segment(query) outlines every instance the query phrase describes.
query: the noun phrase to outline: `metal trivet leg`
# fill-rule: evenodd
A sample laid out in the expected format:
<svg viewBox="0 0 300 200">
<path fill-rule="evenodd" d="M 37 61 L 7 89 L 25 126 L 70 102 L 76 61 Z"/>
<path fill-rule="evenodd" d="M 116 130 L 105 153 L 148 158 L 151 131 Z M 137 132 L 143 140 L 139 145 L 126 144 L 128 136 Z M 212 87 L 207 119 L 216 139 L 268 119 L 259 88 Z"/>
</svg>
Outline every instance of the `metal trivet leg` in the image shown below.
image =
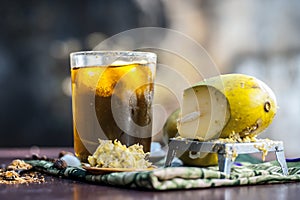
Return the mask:
<svg viewBox="0 0 300 200">
<path fill-rule="evenodd" d="M 282 172 L 284 175 L 288 175 L 288 169 L 284 153 L 283 149 L 282 151 L 275 151 L 276 156 L 277 160 L 281 167 L 282 171 Z"/>
<path fill-rule="evenodd" d="M 218 153 L 218 160 L 219 170 L 230 176 L 231 168 L 235 160 L 236 155 L 241 154 L 248 154 L 253 153 L 262 152 L 262 148 L 263 149 L 269 152 L 275 152 L 277 160 L 281 167 L 283 175 L 288 175 L 288 168 L 286 162 L 284 153 L 283 142 L 279 141 L 261 140 L 257 142 L 245 143 L 224 143 L 213 141 L 215 142 L 201 142 L 188 139 L 181 139 L 171 138 L 169 144 L 169 148 L 165 164 L 165 167 L 171 166 L 172 160 L 175 158 L 177 151 L 190 151 L 197 152 Z"/>
<path fill-rule="evenodd" d="M 165 163 L 165 167 L 167 167 L 171 166 L 171 164 L 176 155 L 176 149 L 172 147 L 174 147 L 174 145 L 169 145 L 169 147 Z"/>
<path fill-rule="evenodd" d="M 230 174 L 231 170 L 231 168 L 234 162 L 234 158 L 231 157 L 233 156 L 226 156 L 226 154 L 220 154 L 219 152 L 218 157 L 218 161 L 219 171 L 223 172 L 228 175 Z"/>
</svg>

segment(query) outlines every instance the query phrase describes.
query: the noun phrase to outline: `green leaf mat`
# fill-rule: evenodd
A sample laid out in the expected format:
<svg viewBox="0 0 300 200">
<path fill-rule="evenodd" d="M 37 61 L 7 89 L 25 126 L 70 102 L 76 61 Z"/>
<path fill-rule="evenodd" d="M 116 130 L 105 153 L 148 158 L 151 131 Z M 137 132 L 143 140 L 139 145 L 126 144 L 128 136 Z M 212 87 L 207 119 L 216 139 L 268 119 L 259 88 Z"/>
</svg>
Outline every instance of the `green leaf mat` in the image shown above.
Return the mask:
<svg viewBox="0 0 300 200">
<path fill-rule="evenodd" d="M 139 189 L 160 190 L 188 189 L 195 188 L 204 188 L 228 186 L 263 184 L 294 182 L 300 182 L 300 161 L 296 162 L 288 162 L 289 173 L 288 177 L 281 174 L 281 169 L 276 161 L 254 164 L 247 162 L 241 162 L 241 166 L 233 165 L 230 176 L 226 177 L 224 173 L 218 171 L 218 167 L 201 168 L 199 167 L 188 167 L 182 166 L 178 167 L 158 168 L 152 171 L 134 172 L 128 172 L 114 173 L 99 175 L 94 175 L 81 168 L 69 167 L 62 169 L 58 169 L 54 167 L 52 162 L 41 160 L 27 160 L 26 162 L 32 165 L 37 170 L 49 174 L 69 179 L 81 181 L 96 184 Z"/>
</svg>

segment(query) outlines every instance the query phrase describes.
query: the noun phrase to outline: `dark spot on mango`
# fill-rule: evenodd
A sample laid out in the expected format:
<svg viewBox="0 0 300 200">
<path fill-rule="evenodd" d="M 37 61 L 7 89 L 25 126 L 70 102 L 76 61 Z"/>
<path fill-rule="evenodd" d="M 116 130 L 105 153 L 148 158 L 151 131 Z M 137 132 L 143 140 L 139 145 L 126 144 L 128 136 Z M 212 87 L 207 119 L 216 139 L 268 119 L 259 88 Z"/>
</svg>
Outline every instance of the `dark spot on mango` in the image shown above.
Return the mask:
<svg viewBox="0 0 300 200">
<path fill-rule="evenodd" d="M 250 88 L 255 89 L 260 88 L 259 85 L 255 85 L 257 84 L 254 85 Z"/>
<path fill-rule="evenodd" d="M 264 110 L 265 112 L 269 112 L 271 108 L 271 105 L 269 101 L 266 101 L 264 104 Z"/>
</svg>

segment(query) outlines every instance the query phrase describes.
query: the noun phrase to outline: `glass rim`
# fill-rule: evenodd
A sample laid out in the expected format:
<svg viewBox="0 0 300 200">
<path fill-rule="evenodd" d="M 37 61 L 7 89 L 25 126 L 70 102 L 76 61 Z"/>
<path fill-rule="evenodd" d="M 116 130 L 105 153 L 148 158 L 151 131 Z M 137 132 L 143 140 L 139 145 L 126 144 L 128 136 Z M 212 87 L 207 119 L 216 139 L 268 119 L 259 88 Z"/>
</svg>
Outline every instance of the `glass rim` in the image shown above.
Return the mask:
<svg viewBox="0 0 300 200">
<path fill-rule="evenodd" d="M 127 64 L 136 63 L 145 64 L 156 63 L 157 61 L 157 56 L 156 54 L 151 52 L 135 51 L 112 51 L 108 50 L 110 51 L 81 51 L 70 53 L 70 67 L 73 68 L 80 67 L 97 66 L 101 66 L 103 67 L 108 66 L 112 66 L 113 63 L 118 61 L 119 60 L 124 60 L 121 62 Z M 120 63 L 117 64 L 120 65 Z"/>
<path fill-rule="evenodd" d="M 125 56 L 143 56 L 155 58 L 158 56 L 155 53 L 146 51 L 132 51 L 114 50 L 108 50 L 98 51 L 94 51 L 90 50 L 92 51 L 83 51 L 71 52 L 70 55 L 71 59 L 74 56 L 81 55 L 79 56 L 90 55 L 100 55 L 113 54 Z"/>
</svg>

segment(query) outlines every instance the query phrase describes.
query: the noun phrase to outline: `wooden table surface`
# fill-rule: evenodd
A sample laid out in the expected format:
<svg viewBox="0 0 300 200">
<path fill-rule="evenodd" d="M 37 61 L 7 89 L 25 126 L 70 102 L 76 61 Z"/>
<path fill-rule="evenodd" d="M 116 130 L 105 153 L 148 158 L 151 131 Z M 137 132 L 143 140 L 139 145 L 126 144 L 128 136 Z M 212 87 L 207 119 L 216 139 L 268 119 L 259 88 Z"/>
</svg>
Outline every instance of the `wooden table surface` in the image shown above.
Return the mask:
<svg viewBox="0 0 300 200">
<path fill-rule="evenodd" d="M 89 184 L 45 175 L 46 182 L 41 184 L 17 185 L 8 185 L 0 184 L 0 200 L 12 199 L 21 200 L 32 200 L 36 199 L 43 200 L 52 199 L 50 200 L 59 199 L 87 200 L 90 199 L 106 199 L 115 200 L 120 199 L 124 200 L 135 199 L 155 199 L 172 200 L 183 199 L 187 200 L 192 199 L 224 199 L 229 200 L 240 199 L 238 200 L 254 199 L 263 200 L 261 199 L 279 200 L 292 199 L 294 200 L 299 199 L 300 193 L 300 183 L 277 184 L 267 185 L 243 186 L 228 187 L 204 189 L 165 191 L 143 191 L 126 189 L 108 186 L 104 186 Z M 71 148 L 42 148 L 20 149 L 0 149 L 0 164 L 7 164 L 12 160 L 16 158 L 23 158 L 30 155 L 33 153 L 39 153 L 39 155 L 46 155 L 49 157 L 56 157 L 61 150 L 73 151 Z"/>
</svg>

